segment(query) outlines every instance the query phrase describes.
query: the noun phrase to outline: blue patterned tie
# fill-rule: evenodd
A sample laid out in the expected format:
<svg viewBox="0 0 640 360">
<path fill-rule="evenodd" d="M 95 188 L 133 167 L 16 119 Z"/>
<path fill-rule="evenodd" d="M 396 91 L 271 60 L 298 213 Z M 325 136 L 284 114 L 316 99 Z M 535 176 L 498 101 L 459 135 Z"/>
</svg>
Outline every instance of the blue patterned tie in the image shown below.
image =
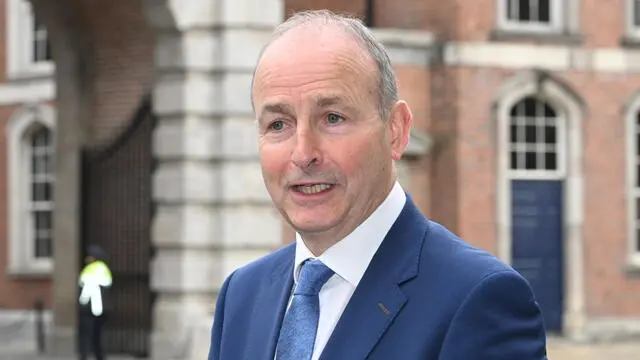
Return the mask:
<svg viewBox="0 0 640 360">
<path fill-rule="evenodd" d="M 276 360 L 310 360 L 312 357 L 319 317 L 319 292 L 322 287 L 334 273 L 319 260 L 307 260 L 300 269 L 299 279 L 291 304 L 284 318 L 278 341 Z"/>
</svg>

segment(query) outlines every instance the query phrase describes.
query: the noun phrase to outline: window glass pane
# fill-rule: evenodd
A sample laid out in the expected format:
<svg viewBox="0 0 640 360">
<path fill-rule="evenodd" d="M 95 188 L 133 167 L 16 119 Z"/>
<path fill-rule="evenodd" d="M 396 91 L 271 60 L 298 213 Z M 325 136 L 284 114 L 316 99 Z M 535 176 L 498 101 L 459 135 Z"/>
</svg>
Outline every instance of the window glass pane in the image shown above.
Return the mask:
<svg viewBox="0 0 640 360">
<path fill-rule="evenodd" d="M 50 175 L 53 175 L 53 167 L 51 154 L 43 157 L 44 159 L 44 172 Z"/>
<path fill-rule="evenodd" d="M 52 222 L 52 211 L 36 211 L 33 213 L 34 223 L 33 221 L 34 227 L 33 231 L 34 237 L 34 256 L 37 258 L 47 258 L 52 256 L 52 238 L 51 234 Z"/>
<path fill-rule="evenodd" d="M 535 144 L 536 142 L 536 126 L 532 125 L 526 125 L 525 128 L 525 142 L 531 144 Z"/>
<path fill-rule="evenodd" d="M 532 97 L 528 97 L 523 100 L 524 105 L 525 113 L 527 117 L 535 117 L 536 113 L 536 109 L 538 100 Z"/>
<path fill-rule="evenodd" d="M 41 22 L 36 19 L 34 14 L 33 30 L 33 40 L 31 45 L 32 49 L 32 61 L 35 62 L 47 61 L 51 60 L 50 42 L 48 37 L 48 33 L 46 27 Z"/>
<path fill-rule="evenodd" d="M 52 215 L 50 211 L 36 211 L 35 214 L 35 229 L 39 231 L 40 230 L 50 230 L 51 228 L 51 215 Z"/>
<path fill-rule="evenodd" d="M 51 43 L 48 38 L 48 35 L 47 37 L 47 41 L 45 41 L 45 60 L 49 61 L 53 60 L 52 58 Z"/>
<path fill-rule="evenodd" d="M 527 21 L 531 20 L 530 5 L 530 0 L 519 0 L 518 5 L 518 20 L 523 21 Z"/>
<path fill-rule="evenodd" d="M 636 248 L 634 249 L 639 252 L 640 252 L 640 229 L 637 229 L 636 232 L 636 240 L 635 244 Z"/>
<path fill-rule="evenodd" d="M 555 118 L 556 116 L 556 111 L 546 102 L 544 102 L 544 116 L 547 118 Z"/>
<path fill-rule="evenodd" d="M 529 170 L 533 170 L 537 168 L 537 156 L 536 152 L 532 152 L 528 151 L 525 155 L 525 168 Z"/>
<path fill-rule="evenodd" d="M 518 130 L 518 126 L 514 125 L 510 125 L 510 139 L 511 143 L 515 143 L 518 142 L 518 138 L 517 134 Z"/>
<path fill-rule="evenodd" d="M 636 220 L 640 220 L 640 198 L 636 198 Z"/>
<path fill-rule="evenodd" d="M 31 137 L 32 141 L 32 145 L 35 147 L 45 147 L 49 145 L 50 145 L 50 132 L 48 129 L 44 128 L 39 128 L 38 130 L 34 131 Z"/>
<path fill-rule="evenodd" d="M 35 258 L 50 258 L 52 255 L 52 242 L 50 236 L 45 236 L 43 237 L 36 237 L 35 242 Z"/>
<path fill-rule="evenodd" d="M 538 21 L 546 23 L 550 23 L 550 12 L 551 14 L 550 5 L 550 0 L 538 0 Z"/>
<path fill-rule="evenodd" d="M 636 26 L 640 26 L 640 1 L 635 0 L 633 3 L 634 25 Z"/>
<path fill-rule="evenodd" d="M 545 155 L 545 169 L 548 170 L 556 170 L 557 168 L 557 156 L 555 152 L 546 152 Z"/>
<path fill-rule="evenodd" d="M 39 55 L 40 57 L 39 50 L 39 42 L 37 39 L 37 32 L 35 32 L 34 35 L 34 40 L 32 43 L 32 62 L 34 62 L 36 63 L 40 61 Z"/>
<path fill-rule="evenodd" d="M 510 116 L 513 118 L 520 115 L 524 115 L 523 108 L 522 108 L 524 105 L 522 101 L 512 107 L 510 112 Z"/>
<path fill-rule="evenodd" d="M 512 0 L 502 0 L 506 2 L 506 15 L 509 20 L 517 19 L 517 5 L 516 1 Z"/>
<path fill-rule="evenodd" d="M 39 175 L 46 174 L 48 170 L 48 157 L 46 156 L 32 156 L 32 173 L 35 174 Z"/>
<path fill-rule="evenodd" d="M 36 182 L 32 184 L 32 201 L 36 202 L 45 201 L 50 201 L 52 193 L 51 184 L 48 182 Z"/>
<path fill-rule="evenodd" d="M 554 144 L 557 142 L 556 135 L 556 127 L 554 126 L 545 126 L 544 128 L 545 134 L 544 136 L 546 145 L 547 144 Z"/>
<path fill-rule="evenodd" d="M 510 158 L 510 168 L 513 169 L 518 169 L 518 153 L 514 151 L 511 151 Z"/>
</svg>

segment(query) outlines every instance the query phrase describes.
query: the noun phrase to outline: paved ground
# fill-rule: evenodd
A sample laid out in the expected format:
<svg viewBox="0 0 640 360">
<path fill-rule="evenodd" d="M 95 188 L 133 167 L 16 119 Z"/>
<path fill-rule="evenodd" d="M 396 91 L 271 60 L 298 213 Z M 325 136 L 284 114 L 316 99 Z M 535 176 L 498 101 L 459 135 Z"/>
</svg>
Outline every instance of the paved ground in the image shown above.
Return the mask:
<svg viewBox="0 0 640 360">
<path fill-rule="evenodd" d="M 574 344 L 565 342 L 561 340 L 550 339 L 548 348 L 549 360 L 640 360 L 640 341 L 632 343 L 600 344 Z M 16 350 L 4 349 L 0 345 L 0 360 L 76 360 L 75 358 L 65 357 L 49 357 L 39 356 L 27 350 L 20 351 Z M 113 357 L 109 357 L 108 360 L 134 360 L 133 358 Z"/>
<path fill-rule="evenodd" d="M 60 357 L 44 356 L 36 354 L 35 351 L 30 350 L 26 349 L 21 349 L 11 348 L 0 346 L 0 360 L 77 360 L 77 357 Z M 106 360 L 142 360 L 138 359 L 129 357 L 119 357 L 109 356 Z"/>
<path fill-rule="evenodd" d="M 549 360 L 640 360 L 640 341 L 631 343 L 633 342 L 607 344 L 580 344 L 568 343 L 557 340 L 550 340 L 548 347 L 548 355 Z"/>
</svg>

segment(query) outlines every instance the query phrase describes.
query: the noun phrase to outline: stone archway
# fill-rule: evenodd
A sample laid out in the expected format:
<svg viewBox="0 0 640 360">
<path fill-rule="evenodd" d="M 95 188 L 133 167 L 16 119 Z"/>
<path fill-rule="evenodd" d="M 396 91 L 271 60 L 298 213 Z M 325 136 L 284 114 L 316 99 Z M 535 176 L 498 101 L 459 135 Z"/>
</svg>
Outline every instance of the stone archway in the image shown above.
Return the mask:
<svg viewBox="0 0 640 360">
<path fill-rule="evenodd" d="M 268 252 L 281 244 L 282 229 L 279 215 L 273 208 L 261 179 L 255 141 L 237 141 L 255 136 L 249 95 L 251 75 L 259 53 L 274 26 L 283 20 L 284 3 L 280 0 L 261 1 L 207 0 L 152 0 L 96 2 L 68 0 L 53 3 L 45 0 L 31 0 L 36 14 L 49 30 L 56 67 L 55 78 L 59 136 L 57 150 L 54 233 L 56 251 L 54 257 L 54 323 L 50 350 L 54 353 L 73 353 L 76 318 L 76 278 L 79 268 L 80 220 L 80 154 L 82 147 L 109 143 L 130 118 L 147 88 L 151 90 L 158 123 L 153 133 L 156 166 L 152 181 L 155 210 L 151 240 L 157 251 L 151 264 L 152 286 L 157 295 L 153 312 L 152 358 L 200 359 L 206 357 L 215 297 L 222 280 L 234 269 Z"/>
</svg>

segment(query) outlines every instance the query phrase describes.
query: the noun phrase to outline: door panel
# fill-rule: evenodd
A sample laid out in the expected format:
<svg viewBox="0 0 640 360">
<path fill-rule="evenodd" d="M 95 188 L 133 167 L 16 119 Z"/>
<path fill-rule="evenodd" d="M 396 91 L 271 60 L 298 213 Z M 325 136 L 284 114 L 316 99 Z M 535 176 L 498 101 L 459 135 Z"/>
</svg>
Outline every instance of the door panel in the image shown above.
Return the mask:
<svg viewBox="0 0 640 360">
<path fill-rule="evenodd" d="M 512 235 L 512 265 L 518 271 L 530 282 L 536 297 L 542 309 L 546 328 L 550 331 L 560 331 L 562 326 L 563 296 L 563 181 L 515 180 L 511 183 Z"/>
</svg>

